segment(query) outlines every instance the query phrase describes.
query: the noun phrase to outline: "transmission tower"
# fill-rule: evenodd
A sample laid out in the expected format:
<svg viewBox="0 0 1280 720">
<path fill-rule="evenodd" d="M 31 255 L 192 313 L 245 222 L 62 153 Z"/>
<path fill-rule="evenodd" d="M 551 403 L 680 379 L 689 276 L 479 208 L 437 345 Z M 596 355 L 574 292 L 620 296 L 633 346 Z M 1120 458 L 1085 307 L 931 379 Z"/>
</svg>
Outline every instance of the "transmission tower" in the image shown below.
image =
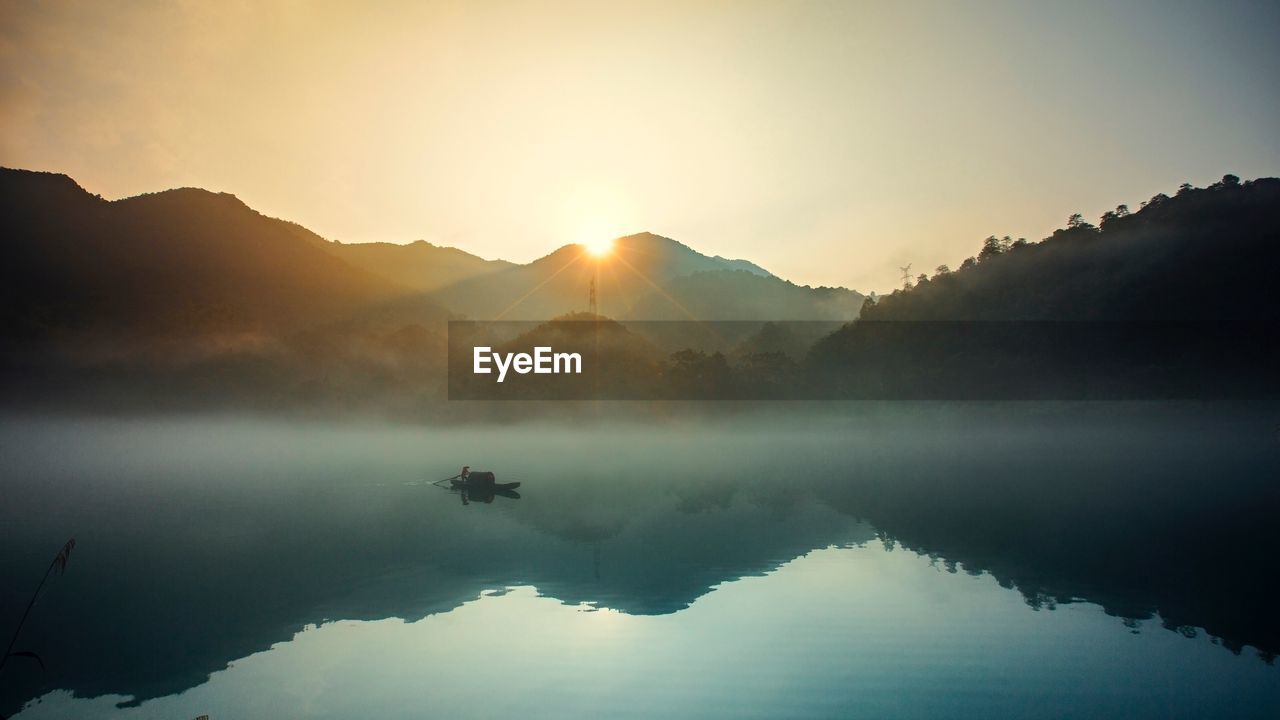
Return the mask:
<svg viewBox="0 0 1280 720">
<path fill-rule="evenodd" d="M 904 290 L 910 289 L 911 285 L 910 270 L 913 264 L 909 264 L 903 267 L 899 267 L 902 273 L 903 285 Z"/>
<path fill-rule="evenodd" d="M 589 313 L 593 316 L 598 315 L 596 277 L 593 275 L 590 280 L 589 289 Z"/>
</svg>

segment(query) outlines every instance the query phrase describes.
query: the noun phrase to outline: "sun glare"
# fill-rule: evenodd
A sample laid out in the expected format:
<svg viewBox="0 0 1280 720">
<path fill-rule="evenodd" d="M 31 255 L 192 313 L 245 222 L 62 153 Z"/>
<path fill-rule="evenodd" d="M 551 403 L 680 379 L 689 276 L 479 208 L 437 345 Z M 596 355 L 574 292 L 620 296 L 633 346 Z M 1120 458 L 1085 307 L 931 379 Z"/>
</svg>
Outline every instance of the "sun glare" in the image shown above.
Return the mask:
<svg viewBox="0 0 1280 720">
<path fill-rule="evenodd" d="M 610 253 L 613 248 L 613 239 L 593 239 L 582 243 L 588 253 L 595 257 L 602 257 Z"/>
<path fill-rule="evenodd" d="M 625 196 L 604 185 L 593 185 L 579 188 L 564 195 L 560 200 L 559 217 L 565 239 L 582 247 L 589 257 L 599 260 L 616 253 L 615 239 L 626 235 L 640 225 Z"/>
</svg>

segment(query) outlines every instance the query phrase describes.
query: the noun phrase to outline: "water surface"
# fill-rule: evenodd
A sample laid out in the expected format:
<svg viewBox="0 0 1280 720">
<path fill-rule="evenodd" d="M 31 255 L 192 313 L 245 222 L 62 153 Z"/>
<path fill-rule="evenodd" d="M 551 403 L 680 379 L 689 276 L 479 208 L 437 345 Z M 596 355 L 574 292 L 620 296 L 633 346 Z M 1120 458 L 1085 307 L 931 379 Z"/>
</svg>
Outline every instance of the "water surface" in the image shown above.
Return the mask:
<svg viewBox="0 0 1280 720">
<path fill-rule="evenodd" d="M 1278 645 L 1269 592 L 1278 444 L 1266 411 L 1185 406 L 917 406 L 902 404 L 823 413 L 666 420 L 662 424 L 517 425 L 456 428 L 288 423 L 238 418 L 142 420 L 14 419 L 0 431 L 6 501 L 0 509 L 4 623 L 17 616 L 48 561 L 67 536 L 79 541 L 66 575 L 53 579 L 20 640 L 46 660 L 46 672 L 11 663 L 0 676 L 6 715 L 29 703 L 17 717 L 352 717 L 491 716 L 948 717 L 998 716 L 1271 717 L 1280 709 L 1280 671 L 1271 662 Z M 471 503 L 429 484 L 467 463 L 523 483 L 519 497 Z"/>
</svg>

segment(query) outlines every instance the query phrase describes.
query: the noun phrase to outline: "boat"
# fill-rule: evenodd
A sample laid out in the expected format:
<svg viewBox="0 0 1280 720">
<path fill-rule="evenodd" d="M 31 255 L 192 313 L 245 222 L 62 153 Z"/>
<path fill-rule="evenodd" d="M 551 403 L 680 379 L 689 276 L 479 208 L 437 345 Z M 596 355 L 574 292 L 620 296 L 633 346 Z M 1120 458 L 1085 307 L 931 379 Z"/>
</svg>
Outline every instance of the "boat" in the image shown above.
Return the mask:
<svg viewBox="0 0 1280 720">
<path fill-rule="evenodd" d="M 521 482 L 497 483 L 494 472 L 480 471 L 470 473 L 467 479 L 455 478 L 451 479 L 452 488 L 465 489 L 472 492 L 484 492 L 493 491 L 497 492 L 514 490 L 520 486 Z"/>
</svg>

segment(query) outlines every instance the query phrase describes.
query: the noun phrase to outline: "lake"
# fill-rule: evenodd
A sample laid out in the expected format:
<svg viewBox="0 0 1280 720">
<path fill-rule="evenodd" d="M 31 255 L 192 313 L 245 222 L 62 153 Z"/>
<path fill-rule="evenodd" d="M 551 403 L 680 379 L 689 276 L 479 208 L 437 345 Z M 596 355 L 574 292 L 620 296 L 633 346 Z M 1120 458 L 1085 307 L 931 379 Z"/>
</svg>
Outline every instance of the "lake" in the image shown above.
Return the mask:
<svg viewBox="0 0 1280 720">
<path fill-rule="evenodd" d="M 6 641 L 51 559 L 69 537 L 78 541 L 65 573 L 51 577 L 14 647 L 39 653 L 46 667 L 15 657 L 0 671 L 0 713 L 20 718 L 473 717 L 990 717 L 1280 717 L 1280 627 L 1275 616 L 1275 517 L 1280 517 L 1280 417 L 1272 408 L 1169 403 L 780 405 L 698 414 L 677 409 L 640 423 L 601 418 L 443 427 L 228 417 L 118 418 L 11 417 L 0 422 L 0 579 L 0 633 Z M 467 464 L 522 484 L 514 497 L 469 498 L 431 484 Z"/>
</svg>

